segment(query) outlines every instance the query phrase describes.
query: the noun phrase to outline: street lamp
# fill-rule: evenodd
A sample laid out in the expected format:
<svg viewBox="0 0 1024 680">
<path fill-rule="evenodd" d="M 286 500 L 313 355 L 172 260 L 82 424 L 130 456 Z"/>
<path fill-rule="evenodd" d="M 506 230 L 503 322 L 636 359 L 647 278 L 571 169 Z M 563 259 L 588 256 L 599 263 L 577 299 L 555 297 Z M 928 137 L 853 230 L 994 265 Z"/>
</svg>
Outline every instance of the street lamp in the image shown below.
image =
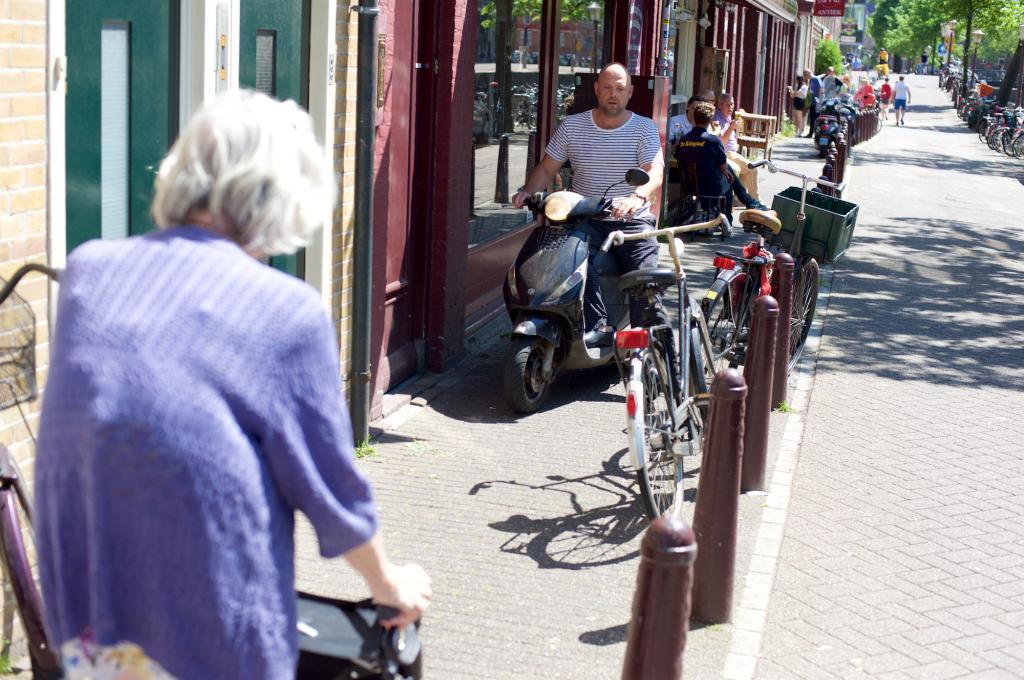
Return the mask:
<svg viewBox="0 0 1024 680">
<path fill-rule="evenodd" d="M 598 25 L 602 17 L 603 9 L 600 3 L 594 0 L 586 8 L 593 25 L 593 47 L 592 72 L 597 73 L 598 51 Z"/>
<path fill-rule="evenodd" d="M 978 49 L 985 34 L 980 28 L 971 32 L 971 40 L 974 47 L 974 53 L 972 63 L 972 86 L 977 83 L 976 65 Z"/>
</svg>

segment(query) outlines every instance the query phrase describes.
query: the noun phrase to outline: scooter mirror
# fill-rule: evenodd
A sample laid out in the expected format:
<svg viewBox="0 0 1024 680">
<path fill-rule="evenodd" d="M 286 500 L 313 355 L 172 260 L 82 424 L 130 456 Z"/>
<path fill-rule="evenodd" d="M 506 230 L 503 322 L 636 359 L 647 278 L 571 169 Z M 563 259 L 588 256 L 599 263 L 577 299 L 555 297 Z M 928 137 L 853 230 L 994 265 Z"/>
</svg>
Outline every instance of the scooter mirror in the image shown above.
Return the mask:
<svg viewBox="0 0 1024 680">
<path fill-rule="evenodd" d="M 642 186 L 646 184 L 650 181 L 650 177 L 647 172 L 640 168 L 631 168 L 626 172 L 625 181 L 630 185 L 636 187 Z"/>
</svg>

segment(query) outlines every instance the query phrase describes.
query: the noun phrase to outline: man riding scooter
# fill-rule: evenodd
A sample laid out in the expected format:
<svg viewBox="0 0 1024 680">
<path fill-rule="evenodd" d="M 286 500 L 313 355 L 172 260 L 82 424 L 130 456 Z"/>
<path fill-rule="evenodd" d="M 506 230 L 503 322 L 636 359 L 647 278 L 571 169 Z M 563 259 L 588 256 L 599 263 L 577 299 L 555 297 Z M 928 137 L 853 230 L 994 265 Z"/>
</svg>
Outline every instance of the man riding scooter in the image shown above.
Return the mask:
<svg viewBox="0 0 1024 680">
<path fill-rule="evenodd" d="M 664 162 L 658 129 L 651 119 L 632 113 L 626 106 L 633 92 L 630 74 L 620 63 L 610 63 L 602 69 L 595 84 L 598 106 L 590 111 L 566 117 L 552 136 L 541 161 L 531 173 L 526 183 L 512 198 L 512 203 L 519 208 L 536 192 L 545 191 L 567 161 L 571 161 L 573 171 L 572 190 L 584 196 L 602 196 L 609 187 L 617 184 L 607 194 L 614 199 L 610 218 L 593 221 L 593 226 L 603 238 L 613 231 L 636 232 L 652 228 L 657 220 L 651 210 L 651 196 L 661 188 L 664 170 Z M 589 278 L 584 289 L 585 343 L 591 347 L 609 346 L 613 341 L 615 328 L 608 323 L 608 316 L 596 278 Z M 627 242 L 614 250 L 623 273 L 657 265 L 659 246 L 653 239 Z M 633 167 L 641 167 L 651 179 L 643 186 L 633 187 L 620 182 L 626 171 Z"/>
</svg>

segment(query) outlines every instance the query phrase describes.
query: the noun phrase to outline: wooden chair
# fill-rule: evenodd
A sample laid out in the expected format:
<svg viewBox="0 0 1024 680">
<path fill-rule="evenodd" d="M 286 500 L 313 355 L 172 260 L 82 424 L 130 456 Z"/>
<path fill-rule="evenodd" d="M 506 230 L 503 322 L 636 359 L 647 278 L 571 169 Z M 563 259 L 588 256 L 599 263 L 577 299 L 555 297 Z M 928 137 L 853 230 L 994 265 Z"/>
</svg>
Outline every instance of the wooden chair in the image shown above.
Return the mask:
<svg viewBox="0 0 1024 680">
<path fill-rule="evenodd" d="M 673 226 L 711 221 L 727 211 L 727 198 L 719 195 L 702 195 L 698 185 L 696 164 L 679 165 L 679 196 L 674 206 L 670 206 L 669 222 Z M 720 229 L 722 241 L 731 234 L 727 226 L 721 225 Z"/>
<path fill-rule="evenodd" d="M 774 117 L 744 112 L 740 114 L 741 120 L 737 135 L 738 152 L 743 155 L 749 155 L 752 150 L 762 150 L 764 158 L 770 159 L 774 138 L 778 131 L 778 118 Z"/>
</svg>

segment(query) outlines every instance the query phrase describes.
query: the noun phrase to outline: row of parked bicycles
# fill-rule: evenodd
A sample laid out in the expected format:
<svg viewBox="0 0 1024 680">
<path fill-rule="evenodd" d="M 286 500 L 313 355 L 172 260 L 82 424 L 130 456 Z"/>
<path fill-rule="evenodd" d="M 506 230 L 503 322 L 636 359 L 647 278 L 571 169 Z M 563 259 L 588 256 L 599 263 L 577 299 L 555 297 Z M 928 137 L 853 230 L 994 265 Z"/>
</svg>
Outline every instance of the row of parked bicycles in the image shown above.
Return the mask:
<svg viewBox="0 0 1024 680">
<path fill-rule="evenodd" d="M 991 149 L 1024 160 L 1024 107 L 1000 107 L 993 97 L 971 96 L 962 100 L 958 107 L 958 115 L 967 123 L 969 127 L 977 132 L 981 141 L 987 144 Z"/>
</svg>

